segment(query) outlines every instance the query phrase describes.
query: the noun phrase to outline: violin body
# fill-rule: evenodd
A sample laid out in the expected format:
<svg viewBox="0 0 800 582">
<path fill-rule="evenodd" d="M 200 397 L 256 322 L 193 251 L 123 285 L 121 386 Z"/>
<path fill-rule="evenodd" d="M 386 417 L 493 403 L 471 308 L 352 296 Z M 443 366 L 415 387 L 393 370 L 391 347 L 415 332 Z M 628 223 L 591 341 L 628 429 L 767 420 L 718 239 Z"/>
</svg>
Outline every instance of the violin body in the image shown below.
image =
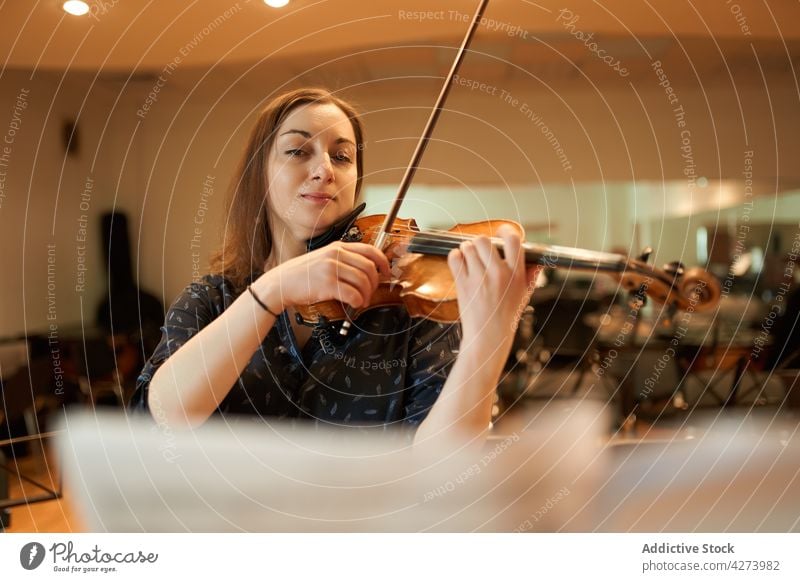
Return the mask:
<svg viewBox="0 0 800 582">
<path fill-rule="evenodd" d="M 422 317 L 445 323 L 458 322 L 459 314 L 455 282 L 447 262 L 447 255 L 462 242 L 480 236 L 490 237 L 502 255 L 502 245 L 497 233 L 502 225 L 511 226 L 522 238 L 525 232 L 518 223 L 506 220 L 489 220 L 457 225 L 446 231 L 422 232 L 413 219 L 395 218 L 381 245 L 391 265 L 391 277 L 381 280 L 368 305 L 352 309 L 336 301 L 328 301 L 295 308 L 299 318 L 305 325 L 353 320 L 366 310 L 379 307 L 403 305 L 411 317 Z M 665 269 L 658 269 L 641 260 L 633 259 L 620 255 L 559 246 L 523 243 L 526 264 L 604 272 L 616 276 L 623 288 L 636 295 L 651 297 L 657 302 L 677 309 L 699 311 L 714 308 L 721 295 L 719 283 L 714 276 L 700 268 L 685 269 L 676 263 Z M 359 218 L 352 217 L 346 223 L 337 225 L 340 241 L 373 244 L 385 220 L 385 215 L 372 215 Z"/>
<path fill-rule="evenodd" d="M 391 264 L 392 277 L 381 281 L 367 306 L 349 309 L 339 302 L 331 301 L 296 307 L 296 311 L 306 325 L 315 325 L 323 319 L 329 322 L 335 322 L 357 317 L 366 310 L 384 306 L 403 305 L 411 317 L 424 317 L 438 322 L 451 323 L 459 320 L 455 282 L 448 265 L 446 256 L 451 247 L 438 252 L 434 249 L 428 252 L 414 241 L 416 232 L 422 234 L 414 219 L 396 218 L 388 235 L 388 241 L 383 250 Z M 504 224 L 512 226 L 521 236 L 525 233 L 520 225 L 512 221 L 491 220 L 457 225 L 446 232 L 454 240 L 464 240 L 478 236 L 496 237 L 498 229 Z M 386 215 L 371 215 L 357 219 L 347 228 L 341 239 L 346 242 L 360 242 L 372 245 Z"/>
</svg>

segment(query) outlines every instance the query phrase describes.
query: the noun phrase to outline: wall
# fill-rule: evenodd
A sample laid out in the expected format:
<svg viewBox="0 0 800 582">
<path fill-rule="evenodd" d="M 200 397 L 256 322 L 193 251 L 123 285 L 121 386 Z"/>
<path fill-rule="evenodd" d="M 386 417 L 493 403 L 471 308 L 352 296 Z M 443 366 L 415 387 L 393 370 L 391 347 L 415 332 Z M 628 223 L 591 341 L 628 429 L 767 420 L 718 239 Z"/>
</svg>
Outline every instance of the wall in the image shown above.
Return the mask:
<svg viewBox="0 0 800 582">
<path fill-rule="evenodd" d="M 82 321 L 93 321 L 96 307 L 106 289 L 99 231 L 100 215 L 115 208 L 126 212 L 137 221 L 139 204 L 137 183 L 130 172 L 123 171 L 132 160 L 124 156 L 131 135 L 129 123 L 117 114 L 112 86 L 89 75 L 69 75 L 5 71 L 0 92 L 0 132 L 5 155 L 0 212 L 0 270 L 3 274 L 2 297 L 0 304 L 0 338 L 47 330 L 52 323 L 63 332 L 80 326 Z M 64 144 L 64 122 L 69 119 L 78 119 L 79 153 L 68 157 Z"/>
<path fill-rule="evenodd" d="M 13 144 L 0 211 L 0 267 L 5 276 L 0 307 L 0 337 L 48 329 L 48 244 L 55 244 L 55 296 L 58 324 L 67 327 L 89 321 L 105 289 L 98 228 L 99 215 L 115 207 L 129 213 L 141 285 L 168 303 L 205 265 L 208 254 L 218 245 L 228 179 L 256 113 L 284 77 L 236 77 L 219 68 L 206 72 L 176 69 L 158 75 L 103 77 L 5 71 L 0 92 L 0 132 L 6 133 L 20 88 L 30 88 L 29 102 Z M 700 87 L 676 82 L 690 131 L 690 161 L 674 112 L 654 78 L 638 85 L 622 82 L 594 90 L 574 84 L 558 88 L 517 80 L 503 86 L 517 103 L 479 91 L 455 89 L 416 179 L 409 206 L 400 214 L 417 216 L 433 225 L 505 215 L 526 224 L 552 224 L 534 238 L 601 250 L 621 245 L 635 253 L 642 244 L 654 244 L 662 255 L 695 260 L 684 248 L 694 241 L 684 226 L 666 225 L 660 216 L 680 214 L 675 198 L 681 191 L 697 198 L 708 195 L 694 184 L 695 177 L 742 179 L 744 151 L 754 151 L 751 170 L 763 188 L 755 194 L 773 198 L 784 182 L 800 179 L 800 168 L 791 162 L 800 156 L 800 121 L 796 115 L 797 97 L 795 85 L 741 85 L 734 90 L 725 82 Z M 404 82 L 382 81 L 349 88 L 345 94 L 360 103 L 368 129 L 366 199 L 375 211 L 383 210 L 412 152 L 438 89 L 439 79 L 408 79 Z M 61 137 L 61 120 L 78 116 L 82 148 L 79 157 L 65 157 Z M 82 291 L 76 291 L 79 245 L 86 244 L 86 282 Z M 87 179 L 93 180 L 88 210 L 80 206 Z M 78 241 L 80 216 L 87 217 L 87 241 Z M 560 158 L 552 138 L 564 152 Z"/>
</svg>

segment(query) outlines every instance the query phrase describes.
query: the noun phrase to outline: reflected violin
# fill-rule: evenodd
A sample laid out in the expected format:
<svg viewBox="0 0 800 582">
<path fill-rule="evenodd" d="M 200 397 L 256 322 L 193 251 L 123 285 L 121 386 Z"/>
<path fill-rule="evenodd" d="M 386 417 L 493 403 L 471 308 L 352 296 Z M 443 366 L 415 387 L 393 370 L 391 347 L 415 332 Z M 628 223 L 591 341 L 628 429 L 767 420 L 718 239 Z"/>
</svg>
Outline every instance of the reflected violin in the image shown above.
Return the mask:
<svg viewBox="0 0 800 582">
<path fill-rule="evenodd" d="M 502 256 L 503 248 L 498 232 L 502 225 L 510 225 L 522 238 L 525 232 L 517 222 L 506 220 L 489 220 L 457 225 L 448 230 L 420 230 L 414 219 L 395 219 L 382 247 L 392 266 L 391 277 L 382 280 L 367 306 L 350 308 L 335 300 L 296 307 L 299 322 L 309 325 L 351 321 L 368 309 L 387 306 L 403 305 L 411 317 L 423 317 L 445 323 L 458 322 L 459 312 L 454 279 L 447 263 L 447 254 L 465 241 L 480 236 L 488 236 Z M 632 259 L 623 255 L 561 246 L 523 242 L 526 265 L 609 273 L 616 277 L 622 288 L 641 298 L 646 296 L 673 309 L 701 311 L 713 308 L 721 296 L 720 284 L 715 277 L 701 268 L 686 269 L 677 262 L 660 269 L 648 264 L 646 258 Z M 309 251 L 335 240 L 373 244 L 381 231 L 386 215 L 373 215 L 356 218 L 366 205 L 362 204 L 330 231 L 309 243 Z"/>
</svg>

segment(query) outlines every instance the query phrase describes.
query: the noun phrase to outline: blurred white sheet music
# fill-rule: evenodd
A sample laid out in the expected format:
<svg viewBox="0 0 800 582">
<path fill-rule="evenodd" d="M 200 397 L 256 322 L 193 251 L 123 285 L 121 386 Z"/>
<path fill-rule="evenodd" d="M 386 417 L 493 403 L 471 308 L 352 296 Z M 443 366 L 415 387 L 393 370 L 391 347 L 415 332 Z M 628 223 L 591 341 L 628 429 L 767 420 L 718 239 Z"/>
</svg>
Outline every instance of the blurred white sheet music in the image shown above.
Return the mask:
<svg viewBox="0 0 800 582">
<path fill-rule="evenodd" d="M 675 532 L 800 532 L 800 436 L 796 419 L 785 423 L 772 419 L 755 420 L 728 412 L 722 420 L 711 419 L 705 424 L 702 434 L 690 441 L 633 446 L 613 447 L 606 466 L 610 474 L 597 491 L 596 505 L 603 510 L 595 512 L 598 531 Z"/>
<path fill-rule="evenodd" d="M 423 531 L 736 532 L 784 532 L 800 530 L 800 452 L 796 423 L 784 426 L 747 420 L 711 423 L 692 440 L 609 445 L 604 435 L 609 424 L 597 405 L 551 403 L 531 420 L 472 454 L 412 450 L 406 441 L 388 437 L 384 432 L 302 430 L 278 424 L 239 425 L 211 422 L 199 430 L 173 434 L 139 416 L 69 414 L 59 445 L 68 482 L 86 526 L 90 531 L 134 531 L 411 532 Z"/>
<path fill-rule="evenodd" d="M 588 498 L 588 492 L 579 490 L 593 470 L 606 420 L 595 405 L 564 408 L 538 419 L 535 428 L 489 441 L 480 452 L 453 454 L 411 448 L 406 440 L 388 437 L 382 431 L 340 430 L 333 432 L 291 428 L 278 424 L 228 424 L 213 420 L 198 430 L 172 433 L 140 416 L 68 414 L 58 445 L 69 487 L 76 499 L 79 514 L 90 531 L 208 531 L 314 532 L 519 531 L 554 530 L 577 512 L 579 500 Z M 585 528 L 588 524 L 575 520 L 573 530 Z"/>
</svg>

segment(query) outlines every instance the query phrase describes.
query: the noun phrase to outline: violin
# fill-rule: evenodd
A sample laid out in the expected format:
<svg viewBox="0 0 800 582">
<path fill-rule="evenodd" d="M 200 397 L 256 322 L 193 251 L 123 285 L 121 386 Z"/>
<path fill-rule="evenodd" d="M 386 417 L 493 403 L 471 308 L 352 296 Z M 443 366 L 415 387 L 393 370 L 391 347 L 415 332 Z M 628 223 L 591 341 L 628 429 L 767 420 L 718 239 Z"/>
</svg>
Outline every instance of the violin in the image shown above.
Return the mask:
<svg viewBox="0 0 800 582">
<path fill-rule="evenodd" d="M 397 218 L 400 207 L 428 143 L 458 69 L 485 10 L 488 0 L 481 0 L 478 6 L 400 184 L 388 214 L 358 217 L 367 204 L 362 204 L 324 233 L 307 242 L 309 252 L 336 240 L 371 244 L 384 251 L 392 266 L 392 277 L 380 282 L 368 305 L 356 309 L 331 301 L 296 307 L 297 321 L 302 324 L 313 326 L 342 321 L 340 335 L 347 335 L 354 319 L 368 309 L 391 305 L 404 305 L 412 317 L 425 317 L 440 322 L 454 323 L 459 317 L 455 283 L 446 260 L 447 254 L 466 240 L 480 236 L 487 236 L 503 255 L 502 240 L 497 237 L 501 225 L 510 225 L 523 239 L 524 231 L 518 223 L 507 220 L 491 220 L 457 225 L 449 230 L 421 231 L 414 220 Z M 622 287 L 634 294 L 642 303 L 646 295 L 672 309 L 701 310 L 713 308 L 721 296 L 720 284 L 712 275 L 700 268 L 686 269 L 679 263 L 670 263 L 664 270 L 647 265 L 648 251 L 636 260 L 620 255 L 581 249 L 524 242 L 525 264 L 556 268 L 571 268 L 612 273 L 619 278 Z"/>
<path fill-rule="evenodd" d="M 497 234 L 502 225 L 510 225 L 522 238 L 525 232 L 518 223 L 508 220 L 490 220 L 456 225 L 448 230 L 421 231 L 413 219 L 395 219 L 382 249 L 392 265 L 390 277 L 381 281 L 367 306 L 348 308 L 336 300 L 295 307 L 299 322 L 311 326 L 353 320 L 367 310 L 384 306 L 403 305 L 411 317 L 424 317 L 446 324 L 460 320 L 454 279 L 447 263 L 447 254 L 465 241 L 480 236 L 487 236 L 502 255 L 503 251 L 502 241 Z M 660 270 L 648 264 L 645 257 L 632 259 L 623 255 L 561 246 L 522 242 L 527 266 L 540 265 L 547 268 L 565 268 L 608 273 L 619 279 L 621 287 L 641 300 L 646 296 L 673 309 L 701 311 L 713 308 L 721 297 L 721 288 L 716 278 L 702 268 L 685 269 L 680 263 L 671 263 Z M 366 204 L 362 205 L 337 225 L 335 232 L 342 236 L 327 234 L 309 245 L 310 250 L 326 244 L 325 239 L 374 244 L 386 215 L 373 215 L 357 218 Z"/>
</svg>

